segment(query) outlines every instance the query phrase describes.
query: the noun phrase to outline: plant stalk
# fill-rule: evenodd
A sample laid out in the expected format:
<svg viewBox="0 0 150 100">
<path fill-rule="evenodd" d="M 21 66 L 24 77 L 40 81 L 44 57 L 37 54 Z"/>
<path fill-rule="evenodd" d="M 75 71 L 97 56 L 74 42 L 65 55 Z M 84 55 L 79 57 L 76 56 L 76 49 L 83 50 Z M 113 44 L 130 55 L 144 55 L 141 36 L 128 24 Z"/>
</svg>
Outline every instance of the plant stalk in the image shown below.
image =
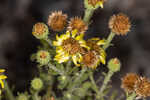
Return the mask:
<svg viewBox="0 0 150 100">
<path fill-rule="evenodd" d="M 94 12 L 94 10 L 92 9 L 86 9 L 85 12 L 84 19 L 83 17 L 84 22 L 88 24 L 89 26 L 89 22 Z"/>
<path fill-rule="evenodd" d="M 127 96 L 127 100 L 135 100 L 136 96 L 136 93 L 132 93 L 131 95 Z"/>
<path fill-rule="evenodd" d="M 105 50 L 110 46 L 111 42 L 113 39 L 115 35 L 115 33 L 111 32 L 108 37 L 106 41 L 106 43 L 103 47 L 104 51 Z"/>
<path fill-rule="evenodd" d="M 60 75 L 64 75 L 64 72 L 58 69 L 53 65 L 49 63 L 48 66 L 50 68 L 59 73 Z"/>
<path fill-rule="evenodd" d="M 4 80 L 5 88 L 4 89 L 6 92 L 7 97 L 6 95 L 7 99 L 8 97 L 8 100 L 15 100 L 15 98 L 9 86 L 8 87 L 8 83 L 5 81 Z"/>
<path fill-rule="evenodd" d="M 103 97 L 103 93 L 106 88 L 107 85 L 111 78 L 113 74 L 113 73 L 110 69 L 109 71 L 105 77 L 104 81 L 101 88 L 100 89 L 99 94 L 101 98 Z"/>
<path fill-rule="evenodd" d="M 95 81 L 93 77 L 93 72 L 91 72 L 89 77 L 93 85 L 94 89 L 97 94 L 99 94 L 99 91 Z"/>
</svg>

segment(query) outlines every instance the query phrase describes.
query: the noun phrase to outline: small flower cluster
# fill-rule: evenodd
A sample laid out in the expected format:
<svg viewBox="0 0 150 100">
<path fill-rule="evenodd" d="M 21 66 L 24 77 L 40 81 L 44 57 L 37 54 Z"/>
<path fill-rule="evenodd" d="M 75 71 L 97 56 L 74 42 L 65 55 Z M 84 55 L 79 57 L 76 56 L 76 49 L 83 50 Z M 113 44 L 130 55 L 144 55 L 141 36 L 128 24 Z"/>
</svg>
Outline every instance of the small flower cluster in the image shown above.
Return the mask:
<svg viewBox="0 0 150 100">
<path fill-rule="evenodd" d="M 142 97 L 146 97 L 150 96 L 150 80 L 145 77 L 142 77 L 136 74 L 132 73 L 128 73 L 127 75 L 122 78 L 122 87 L 126 92 L 130 93 L 135 92 L 137 96 Z"/>
</svg>

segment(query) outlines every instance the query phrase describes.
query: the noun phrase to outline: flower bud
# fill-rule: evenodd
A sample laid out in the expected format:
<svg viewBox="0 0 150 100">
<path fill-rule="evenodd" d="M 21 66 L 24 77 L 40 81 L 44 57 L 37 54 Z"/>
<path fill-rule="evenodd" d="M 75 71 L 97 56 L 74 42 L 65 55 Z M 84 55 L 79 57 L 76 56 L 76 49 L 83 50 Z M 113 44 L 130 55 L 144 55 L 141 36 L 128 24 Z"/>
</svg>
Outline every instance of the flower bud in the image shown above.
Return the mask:
<svg viewBox="0 0 150 100">
<path fill-rule="evenodd" d="M 31 87 L 35 90 L 39 90 L 42 89 L 43 85 L 43 81 L 39 78 L 34 78 L 31 83 Z"/>
<path fill-rule="evenodd" d="M 120 70 L 121 65 L 119 59 L 115 58 L 111 59 L 108 63 L 108 66 L 107 66 L 109 69 L 110 70 L 113 72 L 121 71 Z"/>
<path fill-rule="evenodd" d="M 66 98 L 71 99 L 72 98 L 72 94 L 71 94 L 67 92 L 66 91 L 65 96 Z"/>
<path fill-rule="evenodd" d="M 17 100 L 29 100 L 29 95 L 28 97 L 27 93 L 19 93 L 17 97 Z"/>
<path fill-rule="evenodd" d="M 43 23 L 36 23 L 33 27 L 32 34 L 38 39 L 43 39 L 47 38 L 49 33 L 47 25 Z"/>
<path fill-rule="evenodd" d="M 38 63 L 40 63 L 42 65 L 47 65 L 49 62 L 51 58 L 49 52 L 44 50 L 39 50 L 41 51 L 38 51 L 36 58 Z"/>
</svg>

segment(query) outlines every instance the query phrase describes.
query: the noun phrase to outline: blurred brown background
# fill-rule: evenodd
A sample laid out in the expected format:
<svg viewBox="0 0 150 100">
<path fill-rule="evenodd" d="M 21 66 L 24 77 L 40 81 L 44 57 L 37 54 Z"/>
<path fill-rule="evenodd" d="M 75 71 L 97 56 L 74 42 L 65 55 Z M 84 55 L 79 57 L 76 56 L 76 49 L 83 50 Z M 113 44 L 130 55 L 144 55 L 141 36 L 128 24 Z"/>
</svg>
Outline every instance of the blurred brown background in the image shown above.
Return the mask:
<svg viewBox="0 0 150 100">
<path fill-rule="evenodd" d="M 7 73 L 9 78 L 10 84 L 16 84 L 19 91 L 22 91 L 29 86 L 31 80 L 34 75 L 33 72 L 36 72 L 36 68 L 35 64 L 31 62 L 29 58 L 32 53 L 36 52 L 37 46 L 40 44 L 39 41 L 34 38 L 31 33 L 32 31 L 32 26 L 37 22 L 43 22 L 47 23 L 47 18 L 51 11 L 60 10 L 68 14 L 69 18 L 75 16 L 83 16 L 84 13 L 83 0 L 0 0 L 0 67 L 7 69 Z M 114 57 L 118 57 L 122 63 L 122 67 L 121 72 L 114 75 L 114 79 L 111 81 L 115 82 L 114 87 L 120 86 L 120 78 L 128 72 L 135 72 L 141 75 L 146 76 L 150 78 L 150 44 L 149 46 L 150 40 L 150 0 L 109 0 L 104 4 L 104 9 L 100 9 L 96 10 L 92 19 L 92 23 L 89 27 L 89 29 L 86 34 L 87 34 L 86 38 L 96 36 L 102 37 L 106 38 L 109 34 L 108 23 L 109 17 L 120 12 L 127 14 L 130 18 L 132 23 L 132 27 L 131 32 L 129 32 L 127 36 L 116 36 L 114 40 L 113 39 L 114 46 L 109 48 L 107 52 L 107 59 Z M 98 78 L 98 71 L 96 75 Z"/>
</svg>

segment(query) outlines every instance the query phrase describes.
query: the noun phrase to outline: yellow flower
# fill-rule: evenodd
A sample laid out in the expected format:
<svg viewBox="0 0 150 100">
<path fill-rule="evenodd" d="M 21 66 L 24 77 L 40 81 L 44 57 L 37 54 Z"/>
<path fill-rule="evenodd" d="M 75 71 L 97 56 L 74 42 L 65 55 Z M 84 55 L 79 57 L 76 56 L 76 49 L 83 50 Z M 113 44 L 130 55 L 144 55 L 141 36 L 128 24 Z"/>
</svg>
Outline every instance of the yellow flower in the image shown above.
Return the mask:
<svg viewBox="0 0 150 100">
<path fill-rule="evenodd" d="M 0 83 L 2 88 L 4 88 L 4 84 L 3 79 L 6 79 L 8 77 L 4 75 L 0 75 Z M 0 74 L 1 74 L 6 71 L 4 69 L 0 69 Z M 1 89 L 0 91 L 1 93 Z"/>
<path fill-rule="evenodd" d="M 53 41 L 53 45 L 56 46 L 56 55 L 54 59 L 55 60 L 59 62 L 60 63 L 61 63 L 68 61 L 71 57 L 73 61 L 76 66 L 80 66 L 80 64 L 79 64 L 82 60 L 82 55 L 81 55 L 84 51 L 83 47 L 85 48 L 89 48 L 86 46 L 86 42 L 83 39 L 84 34 L 81 34 L 77 35 L 77 30 L 73 30 L 71 33 L 68 31 L 67 30 L 66 34 L 59 35 L 61 36 L 56 35 L 56 41 Z"/>
<path fill-rule="evenodd" d="M 108 0 L 85 0 L 85 2 L 84 3 L 86 8 L 91 9 L 95 9 L 100 8 L 98 7 L 104 8 L 104 3 Z"/>
<path fill-rule="evenodd" d="M 88 67 L 91 68 L 95 69 L 100 63 L 105 64 L 106 63 L 105 58 L 106 60 L 106 55 L 105 51 L 100 47 L 105 44 L 105 40 L 101 40 L 100 38 L 92 38 L 88 40 L 86 44 L 90 49 L 88 52 L 83 55 L 83 65 Z"/>
</svg>

